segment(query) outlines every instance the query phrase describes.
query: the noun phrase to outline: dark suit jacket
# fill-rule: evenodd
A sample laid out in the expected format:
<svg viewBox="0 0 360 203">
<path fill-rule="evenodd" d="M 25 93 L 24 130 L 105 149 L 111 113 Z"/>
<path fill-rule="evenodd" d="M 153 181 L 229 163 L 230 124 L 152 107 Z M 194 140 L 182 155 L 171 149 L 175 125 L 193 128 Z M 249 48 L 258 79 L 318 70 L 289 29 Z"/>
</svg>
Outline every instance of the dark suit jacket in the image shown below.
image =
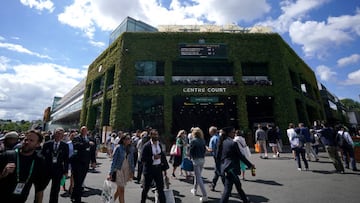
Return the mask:
<svg viewBox="0 0 360 203">
<path fill-rule="evenodd" d="M 81 135 L 77 135 L 72 141 L 74 150 L 74 152 L 70 159 L 70 162 L 75 164 L 79 163 L 84 164 L 88 166 L 90 162 L 90 147 L 89 140 L 85 140 Z"/>
<path fill-rule="evenodd" d="M 223 142 L 222 149 L 220 152 L 219 150 L 218 159 L 220 162 L 220 171 L 222 175 L 223 175 L 230 170 L 231 170 L 236 174 L 240 174 L 240 160 L 244 163 L 250 168 L 251 168 L 252 164 L 251 162 L 247 160 L 245 156 L 241 153 L 237 143 L 232 140 L 232 139 L 228 137 Z"/>
<path fill-rule="evenodd" d="M 150 140 L 143 145 L 141 155 L 141 160 L 143 164 L 143 174 L 152 173 L 153 156 L 151 142 Z M 164 171 L 170 168 L 169 167 L 166 157 L 166 156 L 162 149 L 161 145 L 160 143 L 161 155 L 161 167 L 163 171 Z"/>
<path fill-rule="evenodd" d="M 45 157 L 46 164 L 51 168 L 51 172 L 57 172 L 63 174 L 68 172 L 69 162 L 69 150 L 68 146 L 65 142 L 61 141 L 58 147 L 57 154 L 55 153 L 54 148 L 54 140 L 50 140 L 46 142 L 45 142 L 42 148 L 41 154 Z M 57 156 L 57 162 L 53 164 L 53 156 Z"/>
</svg>

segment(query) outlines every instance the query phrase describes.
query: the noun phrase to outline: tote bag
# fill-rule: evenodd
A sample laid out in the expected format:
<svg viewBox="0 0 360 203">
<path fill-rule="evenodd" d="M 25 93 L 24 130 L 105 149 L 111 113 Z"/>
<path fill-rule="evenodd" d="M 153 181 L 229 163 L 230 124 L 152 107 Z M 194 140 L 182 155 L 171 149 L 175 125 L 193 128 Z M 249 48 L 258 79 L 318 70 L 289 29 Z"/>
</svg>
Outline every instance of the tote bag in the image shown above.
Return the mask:
<svg viewBox="0 0 360 203">
<path fill-rule="evenodd" d="M 260 147 L 259 143 L 256 143 L 255 146 L 255 152 L 258 153 L 260 152 Z"/>
<path fill-rule="evenodd" d="M 115 183 L 108 180 L 105 180 L 104 182 L 102 191 L 101 196 L 102 203 L 114 203 L 114 196 L 117 187 Z"/>
<path fill-rule="evenodd" d="M 173 144 L 170 151 L 170 155 L 175 156 L 181 156 L 181 151 L 180 147 L 175 144 Z"/>
<path fill-rule="evenodd" d="M 187 158 L 184 158 L 181 164 L 181 169 L 182 169 L 186 171 L 193 171 L 193 164 L 191 160 Z"/>
</svg>

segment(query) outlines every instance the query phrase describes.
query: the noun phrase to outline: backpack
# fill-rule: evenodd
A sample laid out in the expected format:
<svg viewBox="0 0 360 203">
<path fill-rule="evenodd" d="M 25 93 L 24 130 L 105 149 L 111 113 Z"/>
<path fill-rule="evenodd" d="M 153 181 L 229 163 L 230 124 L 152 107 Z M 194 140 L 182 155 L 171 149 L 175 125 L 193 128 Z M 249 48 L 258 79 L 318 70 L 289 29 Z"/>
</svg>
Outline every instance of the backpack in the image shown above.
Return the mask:
<svg viewBox="0 0 360 203">
<path fill-rule="evenodd" d="M 341 133 L 337 133 L 336 137 L 337 145 L 340 147 L 345 148 L 343 147 L 348 147 L 349 145 L 349 144 L 345 138 L 344 135 L 344 131 L 340 134 Z"/>
<path fill-rule="evenodd" d="M 293 145 L 297 148 L 302 148 L 304 147 L 305 139 L 303 135 L 302 134 L 298 134 L 294 136 L 293 136 L 291 140 L 290 141 L 292 145 Z"/>
</svg>

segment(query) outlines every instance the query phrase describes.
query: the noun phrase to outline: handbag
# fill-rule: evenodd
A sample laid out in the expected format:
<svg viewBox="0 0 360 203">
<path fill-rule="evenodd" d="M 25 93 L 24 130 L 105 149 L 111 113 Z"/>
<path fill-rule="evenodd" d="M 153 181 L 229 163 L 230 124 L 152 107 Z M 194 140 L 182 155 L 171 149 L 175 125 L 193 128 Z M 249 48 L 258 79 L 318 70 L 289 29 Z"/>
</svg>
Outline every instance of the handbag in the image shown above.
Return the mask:
<svg viewBox="0 0 360 203">
<path fill-rule="evenodd" d="M 112 181 L 105 180 L 103 186 L 103 188 L 101 194 L 102 203 L 114 203 L 114 195 L 116 191 L 117 187 L 115 183 L 111 182 Z"/>
<path fill-rule="evenodd" d="M 259 143 L 256 143 L 255 146 L 255 151 L 256 153 L 260 153 L 260 147 Z"/>
<path fill-rule="evenodd" d="M 175 156 L 181 156 L 181 151 L 180 147 L 175 144 L 173 144 L 170 151 L 170 155 Z"/>
<path fill-rule="evenodd" d="M 188 158 L 184 158 L 182 161 L 181 165 L 181 169 L 185 170 L 186 171 L 193 171 L 193 165 L 192 161 Z"/>
</svg>

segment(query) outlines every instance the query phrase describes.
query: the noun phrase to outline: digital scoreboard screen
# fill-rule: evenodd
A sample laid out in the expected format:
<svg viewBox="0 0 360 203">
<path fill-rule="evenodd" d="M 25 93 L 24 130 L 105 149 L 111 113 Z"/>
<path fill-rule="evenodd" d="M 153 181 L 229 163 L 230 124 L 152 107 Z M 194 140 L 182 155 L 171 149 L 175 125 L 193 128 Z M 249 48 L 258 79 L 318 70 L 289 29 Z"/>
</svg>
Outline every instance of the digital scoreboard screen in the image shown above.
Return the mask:
<svg viewBox="0 0 360 203">
<path fill-rule="evenodd" d="M 180 57 L 183 58 L 227 58 L 226 45 L 222 44 L 179 44 Z"/>
</svg>

